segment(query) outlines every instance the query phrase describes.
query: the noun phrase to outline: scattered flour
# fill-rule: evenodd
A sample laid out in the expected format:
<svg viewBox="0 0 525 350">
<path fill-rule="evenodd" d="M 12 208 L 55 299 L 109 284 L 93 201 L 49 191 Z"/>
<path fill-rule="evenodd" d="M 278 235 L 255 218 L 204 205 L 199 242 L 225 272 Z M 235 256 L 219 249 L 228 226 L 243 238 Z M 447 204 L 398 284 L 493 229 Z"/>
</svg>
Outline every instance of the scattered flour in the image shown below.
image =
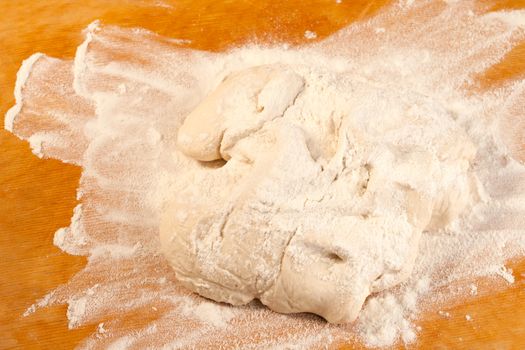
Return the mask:
<svg viewBox="0 0 525 350">
<path fill-rule="evenodd" d="M 446 318 L 450 318 L 451 316 L 449 312 L 444 311 L 440 310 L 439 312 L 438 310 L 438 314 L 442 317 Z"/>
<path fill-rule="evenodd" d="M 69 328 L 94 324 L 94 333 L 79 347 L 119 349 L 126 348 L 313 348 L 359 341 L 368 346 L 388 346 L 396 342 L 415 343 L 420 327 L 416 324 L 419 312 L 430 310 L 448 318 L 450 314 L 441 310 L 458 295 L 443 287 L 464 282 L 465 294 L 478 294 L 478 288 L 469 284 L 478 276 L 498 276 L 513 284 L 516 278 L 505 265 L 508 259 L 525 255 L 525 167 L 513 158 L 512 147 L 520 142 L 514 125 L 520 125 L 525 85 L 523 80 L 510 82 L 486 91 L 474 90 L 476 76 L 499 61 L 525 37 L 525 13 L 518 10 L 485 14 L 486 10 L 469 1 L 452 1 L 439 7 L 425 1 L 405 1 L 385 9 L 371 19 L 353 24 L 322 41 L 297 48 L 249 46 L 218 54 L 189 50 L 186 43 L 167 39 L 146 31 L 104 26 L 96 21 L 85 30 L 86 41 L 79 46 L 74 61 L 60 60 L 36 53 L 21 65 L 15 89 L 16 104 L 6 115 L 5 128 L 31 144 L 35 154 L 82 166 L 78 197 L 81 203 L 75 208 L 70 226 L 56 232 L 54 243 L 69 254 L 89 256 L 88 265 L 67 283 L 46 295 L 23 314 L 28 315 L 47 305 L 68 304 Z M 182 121 L 229 73 L 243 68 L 276 63 L 326 68 L 318 77 L 319 84 L 330 74 L 395 92 L 400 98 L 416 92 L 455 120 L 479 150 L 471 168 L 478 178 L 478 202 L 464 215 L 444 229 L 423 232 L 413 272 L 409 279 L 397 286 L 369 297 L 355 323 L 334 327 L 312 314 L 284 315 L 271 312 L 256 301 L 238 308 L 213 303 L 190 293 L 178 283 L 173 272 L 159 252 L 159 214 L 164 203 L 173 195 L 173 179 L 190 161 L 175 151 L 174 137 Z M 397 101 L 379 94 L 369 97 L 356 87 L 356 111 L 368 119 L 400 107 Z M 144 323 L 131 328 L 124 322 L 130 314 L 144 315 Z M 334 101 L 319 101 L 316 113 L 324 111 Z"/>
<path fill-rule="evenodd" d="M 86 311 L 86 305 L 88 301 L 87 297 L 81 297 L 79 298 L 71 298 L 68 302 L 68 311 L 67 309 L 68 325 L 69 329 L 73 329 L 81 324 L 81 320 L 84 315 Z"/>
<path fill-rule="evenodd" d="M 307 39 L 313 39 L 317 38 L 317 34 L 315 32 L 308 30 L 306 30 L 304 34 L 304 37 Z"/>
<path fill-rule="evenodd" d="M 511 284 L 515 282 L 515 277 L 513 276 L 512 269 L 508 269 L 507 267 L 503 266 L 498 266 L 494 268 L 496 274 L 500 276 L 506 281 Z"/>
<path fill-rule="evenodd" d="M 104 323 L 102 322 L 100 323 L 99 323 L 97 327 L 97 331 L 98 333 L 103 334 L 107 332 L 107 331 L 104 327 Z"/>
<path fill-rule="evenodd" d="M 473 295 L 477 295 L 478 291 L 478 289 L 476 285 L 474 284 L 472 284 L 469 286 L 470 290 L 470 294 Z"/>
<path fill-rule="evenodd" d="M 233 307 L 229 306 L 221 305 L 211 302 L 207 302 L 195 303 L 189 299 L 181 308 L 181 312 L 186 315 L 190 317 L 194 316 L 198 318 L 202 322 L 206 323 L 218 328 L 223 328 L 227 325 L 230 320 L 234 318 L 235 314 Z"/>
<path fill-rule="evenodd" d="M 13 126 L 15 118 L 19 114 L 22 107 L 23 102 L 23 98 L 22 89 L 30 75 L 33 64 L 44 55 L 40 53 L 36 53 L 29 58 L 25 60 L 20 68 L 17 73 L 17 77 L 14 94 L 17 104 L 6 113 L 4 124 L 4 128 L 9 131 L 13 132 Z"/>
</svg>

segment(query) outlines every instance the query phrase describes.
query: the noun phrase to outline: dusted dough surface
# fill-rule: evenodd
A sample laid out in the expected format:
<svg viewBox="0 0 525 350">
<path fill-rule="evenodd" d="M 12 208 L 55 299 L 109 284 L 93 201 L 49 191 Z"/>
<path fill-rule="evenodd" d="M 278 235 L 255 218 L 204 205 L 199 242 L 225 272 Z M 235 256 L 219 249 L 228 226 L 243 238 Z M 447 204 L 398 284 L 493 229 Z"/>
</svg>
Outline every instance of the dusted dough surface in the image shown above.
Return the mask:
<svg viewBox="0 0 525 350">
<path fill-rule="evenodd" d="M 208 298 L 237 305 L 245 304 L 256 298 L 275 311 L 286 313 L 305 312 L 315 313 L 334 323 L 351 322 L 356 318 L 367 296 L 398 284 L 409 276 L 417 255 L 419 238 L 423 230 L 443 228 L 461 213 L 472 200 L 476 190 L 476 178 L 469 173 L 469 165 L 475 154 L 475 148 L 449 112 L 421 95 L 400 96 L 392 89 L 378 87 L 346 75 L 312 67 L 275 64 L 255 67 L 230 74 L 187 116 L 178 133 L 176 157 L 187 157 L 187 171 L 180 176 L 178 194 L 164 210 L 161 226 L 161 243 L 163 252 L 176 272 L 178 279 L 188 288 Z M 364 96 L 375 97 L 369 104 L 355 103 Z M 397 99 L 397 109 L 388 108 L 390 99 Z"/>
</svg>

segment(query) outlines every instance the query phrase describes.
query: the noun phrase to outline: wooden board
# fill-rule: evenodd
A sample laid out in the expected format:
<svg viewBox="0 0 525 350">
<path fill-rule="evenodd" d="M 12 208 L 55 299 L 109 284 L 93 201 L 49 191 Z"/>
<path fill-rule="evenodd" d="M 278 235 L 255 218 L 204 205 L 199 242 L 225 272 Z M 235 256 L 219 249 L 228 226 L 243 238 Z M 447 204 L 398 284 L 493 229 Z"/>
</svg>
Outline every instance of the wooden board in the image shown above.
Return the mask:
<svg viewBox="0 0 525 350">
<path fill-rule="evenodd" d="M 299 43 L 304 41 L 304 30 L 314 30 L 322 38 L 354 21 L 370 16 L 387 1 L 345 0 L 339 5 L 334 0 L 240 1 L 175 0 L 170 9 L 159 5 L 164 2 L 152 0 L 88 0 L 82 1 L 48 0 L 1 1 L 0 42 L 0 111 L 2 115 L 14 102 L 12 95 L 16 74 L 22 60 L 37 51 L 60 57 L 72 57 L 76 47 L 81 41 L 80 31 L 95 18 L 113 24 L 144 27 L 163 35 L 192 40 L 192 47 L 209 50 L 219 50 L 249 41 L 264 41 L 273 40 Z M 2 130 L 0 138 L 0 349 L 13 348 L 36 349 L 44 348 L 69 349 L 96 329 L 96 324 L 71 331 L 67 329 L 65 306 L 48 308 L 24 318 L 21 313 L 37 299 L 58 285 L 65 282 L 84 265 L 86 259 L 65 254 L 52 244 L 53 232 L 58 228 L 68 225 L 75 203 L 75 193 L 81 169 L 52 160 L 41 160 L 32 155 L 27 144 Z M 447 310 L 453 317 L 447 319 L 434 315 L 424 315 L 422 324 L 423 330 L 418 346 L 425 349 L 524 349 L 525 343 L 525 261 L 510 263 L 517 281 L 507 289 L 469 300 Z M 525 72 L 525 43 L 515 49 L 499 64 L 491 68 L 481 80 L 482 85 L 496 84 Z M 525 1 L 494 1 L 495 8 L 525 8 Z M 466 321 L 465 314 L 470 314 L 474 320 Z"/>
</svg>

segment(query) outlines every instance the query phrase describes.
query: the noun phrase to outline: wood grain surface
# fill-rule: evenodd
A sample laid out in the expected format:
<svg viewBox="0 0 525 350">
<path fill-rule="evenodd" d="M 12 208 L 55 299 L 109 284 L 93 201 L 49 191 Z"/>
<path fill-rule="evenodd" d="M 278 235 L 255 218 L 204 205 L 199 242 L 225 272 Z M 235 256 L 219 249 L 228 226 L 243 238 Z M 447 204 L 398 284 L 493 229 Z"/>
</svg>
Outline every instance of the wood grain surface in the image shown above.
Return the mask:
<svg viewBox="0 0 525 350">
<path fill-rule="evenodd" d="M 38 50 L 55 57 L 72 57 L 76 47 L 81 41 L 81 30 L 94 19 L 101 19 L 104 23 L 144 27 L 163 35 L 192 40 L 192 48 L 218 50 L 247 42 L 285 41 L 294 44 L 304 42 L 304 30 L 315 30 L 321 39 L 352 22 L 371 15 L 388 1 L 372 1 L 344 0 L 339 5 L 335 0 L 321 1 L 290 0 L 285 2 L 245 0 L 179 0 L 172 2 L 129 0 L 55 0 L 43 1 L 35 0 L 15 1 L 1 0 L 0 5 L 0 110 L 2 114 L 14 103 L 13 90 L 16 74 L 22 60 Z M 52 244 L 54 230 L 68 225 L 75 203 L 75 190 L 78 184 L 81 169 L 52 160 L 41 160 L 34 156 L 27 145 L 2 129 L 0 133 L 0 349 L 16 348 L 31 349 L 70 349 L 96 329 L 93 325 L 70 331 L 67 327 L 65 306 L 47 308 L 24 318 L 21 314 L 37 299 L 68 279 L 83 267 L 86 259 L 65 254 Z M 525 349 L 525 264 L 523 260 L 509 263 L 517 281 L 505 289 L 484 296 L 462 301 L 443 310 L 450 312 L 450 319 L 434 314 L 423 315 L 421 338 L 416 346 L 425 349 Z M 525 73 L 525 43 L 513 50 L 502 62 L 491 68 L 479 80 L 483 88 Z M 525 8 L 525 1 L 494 1 L 494 8 Z M 473 321 L 466 321 L 465 314 L 472 315 Z M 350 343 L 347 348 L 359 347 Z"/>
</svg>

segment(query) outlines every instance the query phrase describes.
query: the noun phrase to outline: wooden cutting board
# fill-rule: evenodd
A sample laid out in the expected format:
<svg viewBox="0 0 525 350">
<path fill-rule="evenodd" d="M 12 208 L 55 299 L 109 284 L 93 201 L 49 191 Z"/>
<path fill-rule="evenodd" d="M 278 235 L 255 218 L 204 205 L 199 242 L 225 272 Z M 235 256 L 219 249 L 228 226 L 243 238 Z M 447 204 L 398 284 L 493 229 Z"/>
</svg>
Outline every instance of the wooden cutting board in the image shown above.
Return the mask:
<svg viewBox="0 0 525 350">
<path fill-rule="evenodd" d="M 12 93 L 17 71 L 22 60 L 38 50 L 55 57 L 72 57 L 76 47 L 82 40 L 80 32 L 91 20 L 100 19 L 106 23 L 147 28 L 163 35 L 192 40 L 192 47 L 207 50 L 219 50 L 249 41 L 285 41 L 293 44 L 305 42 L 304 30 L 314 30 L 320 39 L 353 22 L 370 16 L 388 1 L 343 0 L 340 4 L 333 0 L 291 0 L 286 2 L 245 0 L 232 1 L 194 0 L 161 1 L 151 0 L 91 0 L 77 1 L 57 0 L 41 1 L 37 0 L 11 1 L 3 0 L 0 4 L 0 113 L 4 113 L 14 102 Z M 80 169 L 54 160 L 40 160 L 31 153 L 27 144 L 2 130 L 0 134 L 0 349 L 14 348 L 33 349 L 70 349 L 96 329 L 95 325 L 68 331 L 64 306 L 47 308 L 24 318 L 21 314 L 37 299 L 58 285 L 65 282 L 84 265 L 86 259 L 65 254 L 52 244 L 54 230 L 68 225 L 75 203 L 75 190 L 78 184 Z M 495 291 L 486 296 L 469 299 L 449 309 L 450 319 L 434 314 L 423 315 L 423 329 L 418 346 L 424 349 L 525 349 L 525 264 L 523 260 L 509 263 L 517 280 L 505 290 Z M 482 86 L 488 86 L 525 73 L 525 43 L 516 48 L 498 65 L 490 69 L 480 80 Z M 525 8 L 525 0 L 494 1 L 494 8 Z M 473 316 L 471 322 L 464 319 L 467 314 Z M 348 348 L 358 347 L 349 343 Z"/>
</svg>

